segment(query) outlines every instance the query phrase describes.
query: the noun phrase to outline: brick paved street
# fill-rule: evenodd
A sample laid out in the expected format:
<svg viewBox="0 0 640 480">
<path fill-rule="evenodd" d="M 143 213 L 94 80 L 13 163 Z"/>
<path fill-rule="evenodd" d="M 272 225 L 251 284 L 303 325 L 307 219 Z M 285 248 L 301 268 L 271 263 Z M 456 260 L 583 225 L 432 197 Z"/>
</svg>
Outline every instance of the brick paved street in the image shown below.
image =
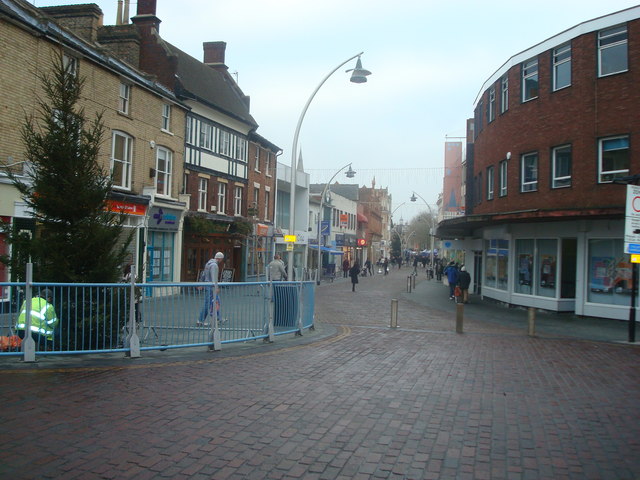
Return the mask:
<svg viewBox="0 0 640 480">
<path fill-rule="evenodd" d="M 220 353 L 172 351 L 131 361 L 115 357 L 84 364 L 78 357 L 67 363 L 45 360 L 31 367 L 0 364 L 1 409 L 0 478 L 120 479 L 124 478 L 267 479 L 629 479 L 640 478 L 640 352 L 639 346 L 568 338 L 559 335 L 530 337 L 515 323 L 483 320 L 480 306 L 465 322 L 465 334 L 455 334 L 454 304 L 410 301 L 426 289 L 406 294 L 406 271 L 395 271 L 387 277 L 362 278 L 354 294 L 344 280 L 319 287 L 316 300 L 318 328 L 301 338 L 278 338 L 275 345 L 257 343 L 226 347 Z M 391 298 L 399 299 L 399 329 L 388 329 Z M 446 296 L 446 287 L 430 282 L 429 288 Z"/>
</svg>

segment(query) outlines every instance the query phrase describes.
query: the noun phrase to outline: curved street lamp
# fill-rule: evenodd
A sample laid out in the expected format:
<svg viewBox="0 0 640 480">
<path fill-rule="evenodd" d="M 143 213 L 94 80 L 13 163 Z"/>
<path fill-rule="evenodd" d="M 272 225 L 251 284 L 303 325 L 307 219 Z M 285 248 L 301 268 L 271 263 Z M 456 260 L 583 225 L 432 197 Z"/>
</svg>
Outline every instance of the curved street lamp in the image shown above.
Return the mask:
<svg viewBox="0 0 640 480">
<path fill-rule="evenodd" d="M 337 66 L 326 75 L 315 89 L 306 103 L 299 118 L 294 135 L 291 157 L 290 188 L 290 207 L 289 234 L 293 235 L 295 232 L 295 194 L 297 173 L 296 164 L 296 158 L 298 146 L 298 140 L 301 126 L 309 106 L 311 102 L 319 90 L 330 76 L 347 63 L 356 58 L 358 59 L 355 68 L 347 70 L 345 72 L 352 72 L 350 80 L 353 83 L 366 83 L 367 77 L 371 72 L 363 68 L 360 57 L 365 52 L 361 52 L 349 58 Z M 288 278 L 293 280 L 293 251 L 289 251 L 288 258 Z"/>
<path fill-rule="evenodd" d="M 344 174 L 349 178 L 353 178 L 356 173 L 351 167 L 351 162 L 338 170 L 324 186 L 320 199 L 320 207 L 318 216 L 317 233 L 317 247 L 318 251 L 317 256 L 317 261 L 316 282 L 319 286 L 321 277 L 320 273 L 322 268 L 321 263 L 321 224 L 323 211 L 323 207 L 325 196 L 330 189 L 331 182 L 341 171 L 348 167 L 350 168 Z"/>
<path fill-rule="evenodd" d="M 418 197 L 422 200 L 429 210 L 430 218 L 430 229 L 431 227 L 430 236 L 430 242 L 431 250 L 430 254 L 431 258 L 431 264 L 433 267 L 434 257 L 434 237 L 435 232 L 434 219 L 433 212 L 430 206 L 422 196 L 418 194 L 414 191 L 411 196 L 410 199 L 411 202 L 416 202 Z"/>
</svg>

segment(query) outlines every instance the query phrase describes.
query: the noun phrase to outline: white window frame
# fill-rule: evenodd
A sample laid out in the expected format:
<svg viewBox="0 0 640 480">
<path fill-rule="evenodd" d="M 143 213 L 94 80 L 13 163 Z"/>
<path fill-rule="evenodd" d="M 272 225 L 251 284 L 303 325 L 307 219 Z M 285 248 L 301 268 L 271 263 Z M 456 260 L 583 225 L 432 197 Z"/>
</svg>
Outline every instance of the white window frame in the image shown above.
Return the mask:
<svg viewBox="0 0 640 480">
<path fill-rule="evenodd" d="M 242 161 L 246 161 L 247 157 L 247 141 L 243 138 L 236 135 L 232 135 L 235 146 L 234 151 L 235 153 L 234 158 Z"/>
<path fill-rule="evenodd" d="M 118 111 L 123 114 L 128 115 L 130 110 L 131 94 L 131 85 L 125 82 L 121 82 L 119 92 L 119 104 Z"/>
<path fill-rule="evenodd" d="M 496 114 L 496 97 L 495 86 L 491 86 L 489 90 L 488 95 L 489 96 L 488 103 L 488 108 L 487 112 L 488 120 L 488 124 L 495 120 Z"/>
<path fill-rule="evenodd" d="M 522 63 L 522 103 L 527 102 L 538 98 L 539 92 L 539 66 L 537 56 Z M 528 95 L 529 90 L 526 83 L 535 81 L 536 86 L 534 95 Z"/>
<path fill-rule="evenodd" d="M 487 200 L 492 200 L 494 197 L 494 177 L 495 179 L 494 170 L 494 166 L 491 166 L 487 168 L 487 174 L 486 178 L 487 186 Z"/>
<path fill-rule="evenodd" d="M 158 146 L 156 149 L 156 171 L 155 180 L 156 194 L 163 196 L 170 197 L 172 189 L 171 187 L 172 181 L 172 168 L 173 164 L 172 159 L 172 152 L 167 148 Z"/>
<path fill-rule="evenodd" d="M 628 71 L 628 32 L 626 24 L 602 30 L 598 32 L 598 76 L 601 77 L 612 75 Z M 615 70 L 607 71 L 603 71 L 603 64 L 607 64 L 602 60 L 606 58 L 607 54 L 613 54 L 617 51 L 623 49 L 625 56 L 625 65 Z"/>
<path fill-rule="evenodd" d="M 630 155 L 629 135 L 620 135 L 617 136 L 602 138 L 598 140 L 598 166 L 599 172 L 598 179 L 598 183 L 611 183 L 616 178 L 628 175 L 629 171 Z M 627 169 L 609 170 L 603 170 L 603 163 L 604 152 L 603 147 L 606 142 L 617 141 L 618 140 L 626 140 L 626 148 L 608 149 L 607 151 L 614 151 L 627 150 Z"/>
<path fill-rule="evenodd" d="M 230 157 L 231 150 L 231 135 L 228 131 L 220 129 L 219 132 L 218 153 L 225 156 Z"/>
<path fill-rule="evenodd" d="M 200 130 L 199 147 L 211 151 L 213 150 L 213 141 L 214 127 L 210 124 L 206 122 L 201 122 L 200 126 Z"/>
<path fill-rule="evenodd" d="M 265 166 L 265 174 L 267 177 L 271 177 L 273 175 L 270 173 L 270 169 L 272 152 L 268 151 L 266 151 Z"/>
<path fill-rule="evenodd" d="M 509 86 L 508 77 L 504 76 L 501 80 L 501 101 L 500 110 L 501 114 L 506 112 L 509 107 L 508 102 L 509 104 Z"/>
<path fill-rule="evenodd" d="M 202 211 L 206 211 L 207 209 L 208 189 L 208 185 L 209 181 L 207 178 L 199 177 L 198 182 L 198 210 Z"/>
<path fill-rule="evenodd" d="M 242 214 L 242 207 L 243 187 L 237 186 L 235 186 L 234 191 L 234 215 L 237 216 L 241 216 Z"/>
<path fill-rule="evenodd" d="M 62 64 L 65 70 L 69 72 L 72 76 L 77 77 L 78 71 L 79 62 L 77 58 L 71 55 L 64 53 L 62 60 Z"/>
<path fill-rule="evenodd" d="M 253 208 L 255 208 L 256 216 L 258 216 L 259 198 L 260 188 L 258 187 L 254 187 L 253 192 Z"/>
<path fill-rule="evenodd" d="M 270 195 L 270 191 L 267 186 L 265 189 L 264 202 L 264 220 L 267 221 L 269 220 L 269 211 Z"/>
<path fill-rule="evenodd" d="M 171 105 L 169 104 L 163 104 L 162 107 L 162 129 L 168 132 L 172 131 L 171 130 Z"/>
<path fill-rule="evenodd" d="M 568 43 L 554 49 L 552 57 L 553 59 L 553 92 L 571 86 L 572 80 L 572 57 L 571 44 Z M 568 82 L 565 84 L 559 84 L 559 72 L 563 71 L 566 68 L 568 68 Z"/>
<path fill-rule="evenodd" d="M 521 192 L 523 193 L 537 191 L 538 187 L 539 173 L 539 157 L 538 152 L 531 152 L 526 154 L 521 155 Z M 528 169 L 532 172 L 535 178 L 527 180 L 526 176 Z M 526 163 L 530 160 L 534 160 L 533 168 L 528 168 Z"/>
<path fill-rule="evenodd" d="M 254 166 L 254 170 L 259 173 L 260 173 L 260 147 L 256 145 L 255 162 Z"/>
<path fill-rule="evenodd" d="M 508 161 L 503 159 L 500 163 L 499 178 L 499 196 L 504 198 L 507 194 L 508 166 Z"/>
<path fill-rule="evenodd" d="M 223 182 L 218 182 L 217 206 L 217 212 L 220 214 L 226 214 L 226 196 L 227 184 Z"/>
<path fill-rule="evenodd" d="M 552 188 L 554 189 L 571 187 L 572 181 L 572 147 L 569 143 L 565 145 L 557 146 L 552 149 Z M 569 175 L 559 175 L 558 153 L 567 149 L 569 153 Z"/>
<path fill-rule="evenodd" d="M 114 177 L 114 172 L 117 166 L 122 171 L 121 180 L 118 184 L 114 181 L 113 186 L 116 188 L 120 188 L 130 190 L 131 188 L 132 155 L 133 147 L 133 137 L 121 131 L 112 131 L 112 138 L 111 163 L 111 168 L 112 180 Z M 124 150 L 122 156 L 125 158 L 116 158 L 116 138 L 122 138 Z"/>
</svg>

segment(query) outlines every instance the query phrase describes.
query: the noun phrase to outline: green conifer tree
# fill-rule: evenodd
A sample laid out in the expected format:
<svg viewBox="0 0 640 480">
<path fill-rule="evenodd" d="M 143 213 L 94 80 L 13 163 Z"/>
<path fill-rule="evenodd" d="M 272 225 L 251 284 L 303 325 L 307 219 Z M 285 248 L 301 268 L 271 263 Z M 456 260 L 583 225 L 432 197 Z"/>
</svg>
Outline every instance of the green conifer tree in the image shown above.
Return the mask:
<svg viewBox="0 0 640 480">
<path fill-rule="evenodd" d="M 29 165 L 25 179 L 10 174 L 13 183 L 32 212 L 37 224 L 36 233 L 26 247 L 15 231 L 9 234 L 9 242 L 20 243 L 34 263 L 34 276 L 37 281 L 50 282 L 117 282 L 121 276 L 121 268 L 131 236 L 123 235 L 124 214 L 110 212 L 107 207 L 112 185 L 110 175 L 99 165 L 98 156 L 104 133 L 104 127 L 101 113 L 89 122 L 85 117 L 84 109 L 78 106 L 84 82 L 60 55 L 55 56 L 51 70 L 40 75 L 45 97 L 38 100 L 36 114 L 27 118 L 22 128 L 22 138 L 25 148 L 25 158 Z M 24 265 L 13 265 L 13 268 L 23 269 Z M 21 252 L 20 258 L 25 258 L 25 252 Z"/>
</svg>

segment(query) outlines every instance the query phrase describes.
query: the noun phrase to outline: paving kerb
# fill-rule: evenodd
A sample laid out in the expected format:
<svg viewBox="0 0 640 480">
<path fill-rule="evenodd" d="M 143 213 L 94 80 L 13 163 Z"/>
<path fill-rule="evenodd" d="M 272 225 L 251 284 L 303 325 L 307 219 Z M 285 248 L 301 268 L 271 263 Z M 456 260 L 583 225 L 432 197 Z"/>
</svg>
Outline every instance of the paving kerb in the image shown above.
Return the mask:
<svg viewBox="0 0 640 480">
<path fill-rule="evenodd" d="M 130 367 L 16 370 L 0 371 L 4 441 L 0 453 L 0 478 L 363 478 L 549 479 L 584 478 L 630 479 L 640 477 L 640 451 L 638 350 L 635 346 L 563 337 L 530 337 L 518 326 L 477 319 L 470 313 L 462 335 L 454 333 L 454 306 L 440 300 L 438 289 L 446 295 L 446 287 L 419 281 L 411 295 L 405 292 L 407 269 L 384 277 L 362 278 L 353 294 L 348 280 L 320 286 L 316 293 L 318 329 L 311 334 L 270 345 L 244 346 L 210 354 L 198 352 L 182 361 L 143 363 L 129 362 Z M 399 329 L 389 329 L 390 298 L 399 298 Z M 427 306 L 430 288 L 439 307 Z"/>
</svg>

